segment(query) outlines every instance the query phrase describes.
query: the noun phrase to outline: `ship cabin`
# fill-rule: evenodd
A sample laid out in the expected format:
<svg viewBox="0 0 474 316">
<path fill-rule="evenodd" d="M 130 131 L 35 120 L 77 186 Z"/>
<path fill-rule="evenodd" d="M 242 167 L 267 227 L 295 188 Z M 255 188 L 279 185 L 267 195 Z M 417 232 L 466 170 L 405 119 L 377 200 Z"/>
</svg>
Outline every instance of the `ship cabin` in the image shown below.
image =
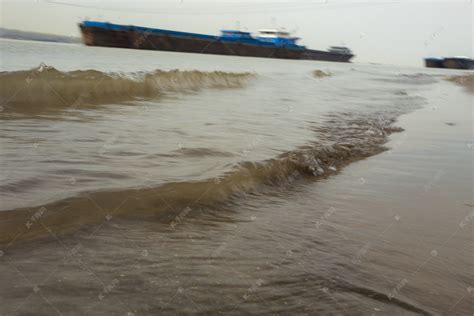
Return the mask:
<svg viewBox="0 0 474 316">
<path fill-rule="evenodd" d="M 341 46 L 331 46 L 328 50 L 329 52 L 338 54 L 347 55 L 352 54 L 351 50 L 349 48 Z"/>
<path fill-rule="evenodd" d="M 260 41 L 274 44 L 280 46 L 297 46 L 299 45 L 295 42 L 300 39 L 297 37 L 293 37 L 289 32 L 276 30 L 272 29 L 262 29 L 264 30 L 259 30 L 259 35 L 258 33 L 257 39 Z"/>
<path fill-rule="evenodd" d="M 250 32 L 244 32 L 236 30 L 221 30 L 221 38 L 227 40 L 236 40 L 249 39 L 253 39 Z"/>
</svg>

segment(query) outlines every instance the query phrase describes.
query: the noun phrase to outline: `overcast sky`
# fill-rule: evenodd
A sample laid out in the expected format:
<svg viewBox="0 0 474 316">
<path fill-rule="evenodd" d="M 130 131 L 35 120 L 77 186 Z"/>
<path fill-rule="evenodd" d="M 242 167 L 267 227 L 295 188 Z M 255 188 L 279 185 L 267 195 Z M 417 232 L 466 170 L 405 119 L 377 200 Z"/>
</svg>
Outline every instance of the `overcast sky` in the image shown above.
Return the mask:
<svg viewBox="0 0 474 316">
<path fill-rule="evenodd" d="M 22 0 L 12 1 L 0 0 L 0 25 L 6 28 L 66 35 L 79 36 L 77 23 L 84 18 L 123 24 L 130 24 L 201 33 L 216 34 L 223 28 L 238 28 L 254 32 L 261 28 L 284 28 L 293 32 L 302 39 L 302 44 L 315 49 L 324 49 L 332 45 L 345 45 L 351 48 L 358 58 L 354 61 L 409 65 L 421 65 L 421 58 L 428 56 L 473 56 L 473 6 L 470 0 L 421 1 L 411 0 L 388 1 L 384 0 L 339 0 L 251 1 L 219 0 L 213 1 L 191 0 L 142 1 L 122 0 L 89 1 L 79 0 Z"/>
</svg>

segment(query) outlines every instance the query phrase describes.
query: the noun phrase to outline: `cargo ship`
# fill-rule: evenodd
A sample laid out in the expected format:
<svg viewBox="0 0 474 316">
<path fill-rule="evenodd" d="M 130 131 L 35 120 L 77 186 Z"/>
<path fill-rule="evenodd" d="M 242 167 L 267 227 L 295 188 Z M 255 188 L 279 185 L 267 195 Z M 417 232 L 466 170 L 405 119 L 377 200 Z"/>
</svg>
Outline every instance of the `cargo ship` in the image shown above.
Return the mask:
<svg viewBox="0 0 474 316">
<path fill-rule="evenodd" d="M 297 43 L 300 38 L 292 36 L 289 32 L 271 29 L 260 30 L 257 36 L 252 36 L 251 32 L 244 32 L 237 30 L 222 30 L 220 36 L 184 32 L 128 25 L 124 25 L 92 21 L 84 21 L 79 24 L 84 44 L 90 46 L 95 46 L 179 52 L 255 57 L 272 58 L 316 60 L 340 62 L 349 62 L 354 56 L 348 47 L 332 47 L 327 51 L 308 49 L 304 46 Z"/>
<path fill-rule="evenodd" d="M 449 57 L 445 58 L 435 57 L 424 58 L 425 66 L 431 68 L 438 68 L 459 69 L 463 69 L 470 70 L 474 69 L 474 60 L 467 57 L 461 56 L 457 56 L 455 57 Z"/>
</svg>

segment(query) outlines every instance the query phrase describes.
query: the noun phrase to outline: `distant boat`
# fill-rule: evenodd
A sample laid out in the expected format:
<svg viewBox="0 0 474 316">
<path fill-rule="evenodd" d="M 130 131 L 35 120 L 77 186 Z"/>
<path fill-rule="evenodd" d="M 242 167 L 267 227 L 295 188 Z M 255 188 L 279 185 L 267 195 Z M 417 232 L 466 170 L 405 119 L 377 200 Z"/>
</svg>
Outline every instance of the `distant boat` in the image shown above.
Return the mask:
<svg viewBox="0 0 474 316">
<path fill-rule="evenodd" d="M 453 57 L 449 57 L 445 58 L 437 57 L 433 57 L 425 58 L 425 66 L 431 68 L 438 68 L 461 69 L 474 69 L 474 60 L 468 57 L 460 56 Z"/>
<path fill-rule="evenodd" d="M 155 50 L 179 52 L 257 57 L 272 58 L 317 60 L 343 62 L 349 62 L 354 55 L 347 47 L 332 47 L 327 51 L 313 50 L 297 44 L 298 38 L 285 31 L 270 29 L 260 30 L 256 37 L 252 36 L 250 32 L 244 32 L 236 30 L 222 30 L 220 36 L 183 32 L 136 26 L 131 26 L 91 21 L 83 21 L 79 25 L 84 43 L 89 46 L 97 46 Z"/>
</svg>

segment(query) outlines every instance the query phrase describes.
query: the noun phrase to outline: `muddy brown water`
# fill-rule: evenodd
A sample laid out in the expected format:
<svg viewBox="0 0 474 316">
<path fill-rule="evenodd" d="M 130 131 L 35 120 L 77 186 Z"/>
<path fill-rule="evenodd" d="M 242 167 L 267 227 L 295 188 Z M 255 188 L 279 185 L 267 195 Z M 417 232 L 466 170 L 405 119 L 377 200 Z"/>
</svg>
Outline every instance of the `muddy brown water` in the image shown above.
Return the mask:
<svg viewBox="0 0 474 316">
<path fill-rule="evenodd" d="M 445 78 L 466 72 L 416 68 L 179 54 L 2 40 L 0 138 L 1 177 L 0 192 L 0 315 L 134 315 L 191 314 L 366 315 L 473 315 L 473 136 L 472 93 Z M 317 70 L 331 75 L 314 77 Z"/>
</svg>

